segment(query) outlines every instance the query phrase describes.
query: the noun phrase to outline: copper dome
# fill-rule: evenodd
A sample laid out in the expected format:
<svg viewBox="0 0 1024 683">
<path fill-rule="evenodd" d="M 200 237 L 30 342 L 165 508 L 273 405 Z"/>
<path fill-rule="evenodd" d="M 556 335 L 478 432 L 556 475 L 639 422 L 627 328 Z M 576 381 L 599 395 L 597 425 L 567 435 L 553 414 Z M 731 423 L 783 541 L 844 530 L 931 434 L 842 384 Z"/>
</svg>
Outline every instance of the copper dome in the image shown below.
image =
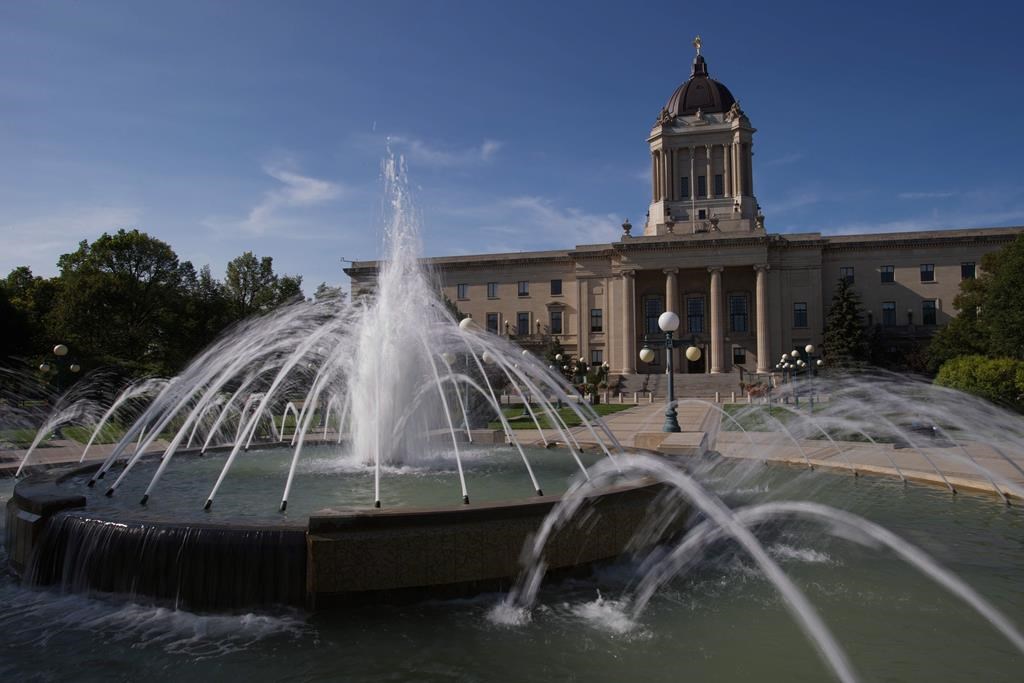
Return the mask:
<svg viewBox="0 0 1024 683">
<path fill-rule="evenodd" d="M 690 78 L 676 89 L 667 102 L 665 108 L 670 116 L 693 115 L 699 110 L 705 113 L 718 113 L 727 112 L 736 101 L 728 88 L 718 81 L 709 78 L 706 63 L 703 56 L 698 54 L 694 60 L 692 73 Z"/>
</svg>

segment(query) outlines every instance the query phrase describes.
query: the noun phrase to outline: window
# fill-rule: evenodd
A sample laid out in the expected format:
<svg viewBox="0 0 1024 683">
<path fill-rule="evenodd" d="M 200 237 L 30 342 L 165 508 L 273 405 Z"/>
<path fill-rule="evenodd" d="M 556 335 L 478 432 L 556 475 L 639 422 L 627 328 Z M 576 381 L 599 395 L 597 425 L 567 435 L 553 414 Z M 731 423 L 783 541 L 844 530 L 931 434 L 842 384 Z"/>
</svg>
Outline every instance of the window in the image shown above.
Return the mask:
<svg viewBox="0 0 1024 683">
<path fill-rule="evenodd" d="M 603 350 L 592 350 L 590 355 L 591 359 L 591 365 L 600 366 L 603 362 Z"/>
<path fill-rule="evenodd" d="M 881 283 L 894 283 L 894 266 L 890 265 L 884 265 L 880 267 L 880 279 Z"/>
<path fill-rule="evenodd" d="M 489 332 L 496 334 L 498 334 L 499 326 L 499 313 L 486 313 L 486 327 Z"/>
<path fill-rule="evenodd" d="M 524 297 L 529 296 L 529 281 L 518 281 L 518 297 Z"/>
<path fill-rule="evenodd" d="M 517 312 L 517 335 L 522 336 L 530 335 L 530 316 L 529 312 Z"/>
<path fill-rule="evenodd" d="M 882 303 L 882 326 L 891 327 L 896 325 L 896 303 L 893 301 L 887 301 Z"/>
<path fill-rule="evenodd" d="M 697 178 L 698 182 L 697 187 L 697 196 L 702 198 L 707 196 L 707 178 L 703 175 L 699 175 Z"/>
<path fill-rule="evenodd" d="M 936 325 L 937 311 L 937 300 L 922 300 L 922 325 Z"/>
<path fill-rule="evenodd" d="M 934 264 L 920 264 L 920 282 L 934 282 Z"/>
<path fill-rule="evenodd" d="M 840 280 L 846 281 L 846 284 L 850 285 L 854 284 L 855 280 L 854 275 L 854 267 L 840 267 Z"/>
<path fill-rule="evenodd" d="M 462 300 L 468 299 L 468 284 L 457 284 L 457 299 Z"/>
<path fill-rule="evenodd" d="M 729 321 L 730 330 L 734 332 L 747 332 L 748 328 L 748 319 L 747 294 L 730 294 L 728 300 Z"/>
<path fill-rule="evenodd" d="M 664 299 L 659 295 L 652 295 L 644 298 L 643 308 L 644 314 L 644 330 L 645 334 L 660 334 L 660 329 L 657 323 L 659 317 L 664 311 Z"/>
<path fill-rule="evenodd" d="M 562 279 L 552 279 L 550 282 L 550 294 L 553 296 L 562 296 Z"/>
<path fill-rule="evenodd" d="M 593 308 L 590 312 L 590 328 L 591 332 L 603 332 L 603 311 L 599 308 Z"/>
<path fill-rule="evenodd" d="M 487 296 L 490 300 L 498 297 L 498 282 L 487 282 Z"/>
<path fill-rule="evenodd" d="M 961 262 L 961 280 L 974 279 L 976 276 L 976 266 L 974 262 Z"/>
<path fill-rule="evenodd" d="M 745 348 L 738 346 L 733 346 L 733 365 L 744 365 L 746 362 L 746 353 Z"/>
<path fill-rule="evenodd" d="M 680 197 L 684 199 L 690 198 L 690 182 L 689 177 L 685 176 L 681 178 L 681 186 Z"/>
<path fill-rule="evenodd" d="M 698 219 L 703 220 L 707 218 L 706 210 L 702 209 L 701 208 L 698 212 Z"/>
<path fill-rule="evenodd" d="M 714 174 L 714 194 L 716 197 L 720 197 L 724 195 L 724 179 L 722 174 Z"/>
<path fill-rule="evenodd" d="M 793 328 L 804 328 L 808 327 L 807 306 L 807 302 L 795 302 L 793 305 Z"/>
<path fill-rule="evenodd" d="M 563 318 L 562 311 L 550 311 L 550 333 L 556 335 L 563 333 Z"/>
<path fill-rule="evenodd" d="M 686 300 L 687 331 L 693 334 L 700 334 L 704 332 L 704 298 L 693 297 Z"/>
</svg>

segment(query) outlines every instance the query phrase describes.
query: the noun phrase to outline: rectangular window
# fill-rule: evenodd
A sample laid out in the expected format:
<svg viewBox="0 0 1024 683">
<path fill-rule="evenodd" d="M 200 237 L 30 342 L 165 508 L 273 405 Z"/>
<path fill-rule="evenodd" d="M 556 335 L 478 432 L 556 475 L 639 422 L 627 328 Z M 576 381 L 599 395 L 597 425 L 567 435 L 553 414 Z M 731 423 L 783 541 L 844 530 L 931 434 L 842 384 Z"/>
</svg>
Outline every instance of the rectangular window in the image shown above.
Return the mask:
<svg viewBox="0 0 1024 683">
<path fill-rule="evenodd" d="M 457 299 L 462 300 L 468 299 L 468 284 L 457 284 Z"/>
<path fill-rule="evenodd" d="M 699 220 L 703 220 L 707 218 L 706 211 L 705 209 L 700 209 L 698 212 L 698 218 Z"/>
<path fill-rule="evenodd" d="M 681 178 L 680 197 L 684 199 L 690 198 L 690 181 L 689 177 L 685 176 Z"/>
<path fill-rule="evenodd" d="M 486 326 L 488 331 L 495 334 L 498 334 L 499 328 L 499 314 L 495 312 L 486 314 Z"/>
<path fill-rule="evenodd" d="M 562 296 L 562 279 L 552 279 L 550 282 L 550 294 L 553 296 Z"/>
<path fill-rule="evenodd" d="M 974 279 L 976 276 L 976 266 L 974 262 L 961 262 L 961 280 Z"/>
<path fill-rule="evenodd" d="M 517 312 L 517 335 L 522 336 L 526 336 L 530 334 L 530 316 L 529 312 Z"/>
<path fill-rule="evenodd" d="M 518 297 L 524 297 L 529 296 L 529 281 L 518 281 Z"/>
<path fill-rule="evenodd" d="M 559 335 L 563 333 L 563 318 L 562 311 L 550 311 L 550 334 Z"/>
<path fill-rule="evenodd" d="M 920 282 L 934 282 L 934 264 L 920 264 Z"/>
<path fill-rule="evenodd" d="M 599 308 L 595 308 L 590 310 L 590 328 L 591 332 L 603 332 L 603 311 Z"/>
<path fill-rule="evenodd" d="M 498 297 L 498 282 L 487 282 L 487 296 L 490 300 Z"/>
<path fill-rule="evenodd" d="M 698 182 L 697 191 L 697 196 L 703 198 L 707 196 L 707 178 L 703 175 L 699 175 L 697 178 Z"/>
<path fill-rule="evenodd" d="M 748 329 L 748 299 L 746 294 L 731 294 L 728 299 L 729 323 L 730 330 L 733 332 L 745 333 Z"/>
<path fill-rule="evenodd" d="M 936 300 L 922 300 L 922 324 L 927 325 L 936 325 L 937 311 L 937 304 Z"/>
<path fill-rule="evenodd" d="M 893 301 L 887 301 L 882 303 L 882 326 L 891 327 L 896 325 L 896 303 Z"/>
<path fill-rule="evenodd" d="M 716 197 L 720 197 L 724 195 L 724 179 L 722 174 L 714 174 L 714 194 Z"/>
<path fill-rule="evenodd" d="M 746 355 L 745 348 L 738 346 L 733 346 L 733 365 L 744 365 L 746 362 Z"/>
<path fill-rule="evenodd" d="M 603 350 L 591 350 L 591 365 L 600 366 L 603 362 Z"/>
<path fill-rule="evenodd" d="M 793 328 L 804 328 L 808 327 L 807 306 L 807 302 L 795 302 L 793 305 Z"/>
<path fill-rule="evenodd" d="M 884 265 L 880 267 L 880 279 L 881 283 L 894 283 L 894 266 L 890 265 Z"/>
<path fill-rule="evenodd" d="M 702 334 L 704 331 L 704 299 L 695 297 L 686 299 L 687 330 L 693 334 Z"/>
<path fill-rule="evenodd" d="M 840 279 L 845 281 L 849 285 L 854 284 L 854 267 L 840 267 Z"/>
<path fill-rule="evenodd" d="M 643 302 L 644 320 L 644 332 L 649 335 L 654 334 L 660 334 L 660 329 L 657 323 L 658 318 L 664 311 L 664 299 L 659 295 L 652 295 L 644 298 Z"/>
</svg>

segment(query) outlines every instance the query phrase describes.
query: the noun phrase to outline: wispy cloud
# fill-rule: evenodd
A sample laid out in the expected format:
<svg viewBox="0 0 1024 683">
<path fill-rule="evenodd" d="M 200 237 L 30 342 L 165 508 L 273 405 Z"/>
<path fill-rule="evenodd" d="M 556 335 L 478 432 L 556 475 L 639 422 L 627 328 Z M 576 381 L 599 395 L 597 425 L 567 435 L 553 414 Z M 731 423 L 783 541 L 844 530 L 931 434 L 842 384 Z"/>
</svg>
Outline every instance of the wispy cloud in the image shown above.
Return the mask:
<svg viewBox="0 0 1024 683">
<path fill-rule="evenodd" d="M 766 202 L 763 207 L 765 212 L 770 215 L 781 214 L 825 201 L 829 196 L 817 190 L 801 190 L 790 194 L 786 197 L 778 201 L 774 201 Z"/>
<path fill-rule="evenodd" d="M 137 227 L 142 212 L 137 208 L 125 206 L 83 206 L 64 209 L 45 215 L 34 216 L 23 220 L 0 224 L 0 232 L 4 237 L 4 247 L 0 254 L 0 269 L 5 273 L 16 266 L 27 265 L 39 274 L 51 275 L 56 273 L 56 262 L 58 255 L 73 251 L 82 239 L 93 240 L 104 232 L 114 232 L 121 228 Z"/>
<path fill-rule="evenodd" d="M 762 162 L 761 166 L 777 166 L 795 163 L 803 159 L 803 154 L 794 152 L 772 159 Z"/>
<path fill-rule="evenodd" d="M 898 199 L 907 200 L 934 199 L 950 198 L 957 195 L 959 193 L 952 191 L 922 191 L 918 192 L 902 192 L 897 195 Z"/>
<path fill-rule="evenodd" d="M 860 221 L 836 225 L 825 230 L 825 232 L 836 234 L 852 234 L 872 232 L 894 232 L 981 227 L 994 227 L 1012 225 L 1020 225 L 1024 220 L 1024 205 L 995 211 L 981 212 L 964 211 L 956 212 L 936 211 L 925 214 L 876 223 Z"/>
<path fill-rule="evenodd" d="M 623 218 L 613 213 L 592 213 L 576 207 L 566 207 L 552 199 L 540 196 L 518 196 L 497 199 L 486 204 L 458 207 L 445 207 L 444 212 L 459 218 L 468 225 L 475 225 L 475 231 L 488 234 L 496 238 L 479 247 L 488 250 L 513 251 L 532 249 L 569 248 L 577 244 L 606 242 L 617 239 Z"/>
<path fill-rule="evenodd" d="M 231 229 L 253 234 L 261 235 L 294 222 L 302 211 L 324 204 L 342 196 L 347 192 L 347 188 L 340 183 L 308 176 L 280 166 L 268 165 L 262 170 L 279 184 L 266 192 L 258 203 L 251 208 L 244 219 L 234 220 L 212 217 L 206 219 L 203 224 L 218 229 Z"/>
<path fill-rule="evenodd" d="M 416 138 L 399 135 L 388 136 L 388 141 L 396 151 L 403 153 L 411 162 L 434 167 L 468 167 L 487 163 L 493 160 L 505 144 L 499 141 L 487 139 L 477 145 L 464 148 L 447 148 Z"/>
</svg>

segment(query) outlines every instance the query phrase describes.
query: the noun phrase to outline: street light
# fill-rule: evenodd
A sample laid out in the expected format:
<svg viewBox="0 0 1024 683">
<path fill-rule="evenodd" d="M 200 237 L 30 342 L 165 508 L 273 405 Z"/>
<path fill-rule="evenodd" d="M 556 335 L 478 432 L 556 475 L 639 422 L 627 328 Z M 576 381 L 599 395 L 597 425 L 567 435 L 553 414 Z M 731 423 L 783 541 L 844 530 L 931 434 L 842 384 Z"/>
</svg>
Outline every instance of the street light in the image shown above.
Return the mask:
<svg viewBox="0 0 1024 683">
<path fill-rule="evenodd" d="M 679 328 L 680 322 L 679 316 L 673 312 L 667 311 L 658 318 L 658 326 L 665 333 L 664 340 L 655 338 L 653 342 L 644 337 L 644 345 L 639 354 L 642 361 L 649 363 L 655 358 L 655 352 L 649 344 L 660 345 L 666 350 L 668 381 L 668 393 L 663 432 L 680 432 L 675 403 L 673 359 L 672 354 L 673 349 L 687 344 L 681 340 L 673 340 L 673 333 Z M 699 360 L 701 356 L 701 350 L 691 343 L 685 353 L 686 358 L 691 361 Z"/>
</svg>

